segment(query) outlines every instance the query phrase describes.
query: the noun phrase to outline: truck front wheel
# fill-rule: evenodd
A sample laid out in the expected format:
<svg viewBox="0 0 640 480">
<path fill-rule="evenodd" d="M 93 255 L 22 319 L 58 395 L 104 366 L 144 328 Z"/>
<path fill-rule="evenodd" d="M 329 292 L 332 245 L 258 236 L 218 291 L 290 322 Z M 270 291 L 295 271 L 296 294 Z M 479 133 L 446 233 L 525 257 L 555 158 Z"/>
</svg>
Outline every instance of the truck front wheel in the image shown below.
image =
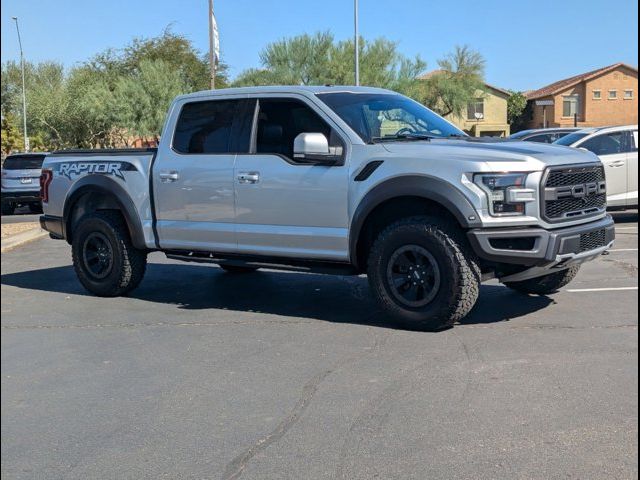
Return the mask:
<svg viewBox="0 0 640 480">
<path fill-rule="evenodd" d="M 412 217 L 393 223 L 378 235 L 369 254 L 368 277 L 374 296 L 385 312 L 389 314 L 405 328 L 432 331 L 444 329 L 466 316 L 475 304 L 479 294 L 480 270 L 472 255 L 467 251 L 454 226 L 436 217 Z"/>
<path fill-rule="evenodd" d="M 523 293 L 543 295 L 553 293 L 565 286 L 574 279 L 578 272 L 580 267 L 578 264 L 567 269 L 543 276 L 516 282 L 505 282 L 506 286 L 512 289 Z"/>
<path fill-rule="evenodd" d="M 142 279 L 146 270 L 147 252 L 133 247 L 126 225 L 120 213 L 116 211 L 100 211 L 85 215 L 79 222 L 73 233 L 72 252 L 74 268 L 81 283 L 87 290 L 96 295 L 106 297 L 110 297 L 122 295 L 136 288 Z"/>
</svg>

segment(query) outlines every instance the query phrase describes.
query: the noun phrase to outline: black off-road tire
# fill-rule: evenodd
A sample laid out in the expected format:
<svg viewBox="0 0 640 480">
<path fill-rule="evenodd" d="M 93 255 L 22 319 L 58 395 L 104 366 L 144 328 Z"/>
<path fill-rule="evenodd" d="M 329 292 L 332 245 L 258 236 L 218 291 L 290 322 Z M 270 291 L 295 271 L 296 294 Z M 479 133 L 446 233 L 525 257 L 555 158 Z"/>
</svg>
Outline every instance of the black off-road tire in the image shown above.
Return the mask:
<svg viewBox="0 0 640 480">
<path fill-rule="evenodd" d="M 543 276 L 521 281 L 513 282 L 505 282 L 505 286 L 522 293 L 544 295 L 556 292 L 561 288 L 565 286 L 573 280 L 581 267 L 577 265 L 564 270 Z"/>
<path fill-rule="evenodd" d="M 257 267 L 253 267 L 241 266 L 226 264 L 219 264 L 220 268 L 229 273 L 238 274 L 242 274 L 254 272 L 259 269 Z"/>
<path fill-rule="evenodd" d="M 1 212 L 2 216 L 7 215 L 13 215 L 13 214 L 15 210 L 15 206 L 12 204 L 8 202 L 1 204 Z"/>
<path fill-rule="evenodd" d="M 369 254 L 368 269 L 368 278 L 374 297 L 384 310 L 404 328 L 413 330 L 432 331 L 442 330 L 449 327 L 466 316 L 476 303 L 479 294 L 480 280 L 480 269 L 474 255 L 468 247 L 462 233 L 457 226 L 438 217 L 419 216 L 403 219 L 392 224 L 382 231 L 375 240 Z M 416 248 L 429 253 L 439 269 L 439 287 L 432 290 L 432 299 L 424 306 L 413 307 L 402 303 L 392 289 L 389 277 L 393 256 L 404 248 Z"/>
<path fill-rule="evenodd" d="M 28 206 L 30 213 L 36 214 L 41 213 L 43 212 L 42 205 L 41 203 L 30 203 Z"/>
<path fill-rule="evenodd" d="M 120 212 L 106 210 L 88 214 L 81 218 L 73 232 L 72 253 L 74 268 L 81 283 L 88 291 L 98 296 L 109 297 L 124 295 L 137 287 L 146 273 L 147 251 L 136 249 L 132 244 L 126 224 Z M 97 239 L 105 244 L 109 253 L 104 257 L 110 259 L 110 267 L 106 267 L 100 276 L 95 275 L 89 266 L 88 255 L 91 239 Z"/>
</svg>

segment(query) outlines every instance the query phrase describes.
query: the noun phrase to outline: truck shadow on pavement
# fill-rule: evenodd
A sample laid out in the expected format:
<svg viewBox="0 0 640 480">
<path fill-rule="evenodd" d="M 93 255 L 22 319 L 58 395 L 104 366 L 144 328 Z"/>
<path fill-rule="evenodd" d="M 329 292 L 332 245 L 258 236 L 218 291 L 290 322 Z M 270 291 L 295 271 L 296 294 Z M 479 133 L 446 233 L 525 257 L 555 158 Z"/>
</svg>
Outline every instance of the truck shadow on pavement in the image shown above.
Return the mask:
<svg viewBox="0 0 640 480">
<path fill-rule="evenodd" d="M 316 319 L 338 323 L 349 323 L 392 328 L 397 328 L 379 309 L 370 295 L 366 277 L 332 276 L 275 271 L 260 271 L 244 274 L 230 274 L 211 266 L 163 264 L 149 264 L 145 278 L 138 289 L 130 293 L 129 298 L 174 306 L 181 309 L 216 309 L 232 311 L 273 314 L 284 316 Z M 512 291 L 500 285 L 483 285 L 478 303 L 472 312 L 460 323 L 464 325 L 502 322 L 529 315 L 550 305 L 554 300 L 545 296 L 526 296 Z M 57 267 L 4 274 L 1 278 L 1 284 L 20 288 L 69 295 L 90 296 L 79 283 L 71 266 Z M 118 302 L 118 308 L 128 308 L 121 303 L 127 299 L 103 299 L 107 302 Z"/>
</svg>

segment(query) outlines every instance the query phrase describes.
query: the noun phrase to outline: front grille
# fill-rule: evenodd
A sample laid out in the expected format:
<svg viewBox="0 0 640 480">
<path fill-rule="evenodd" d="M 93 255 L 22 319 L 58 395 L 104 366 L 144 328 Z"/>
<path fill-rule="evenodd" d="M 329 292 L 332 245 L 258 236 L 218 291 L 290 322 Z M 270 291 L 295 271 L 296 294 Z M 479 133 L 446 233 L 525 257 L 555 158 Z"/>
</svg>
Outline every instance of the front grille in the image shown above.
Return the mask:
<svg viewBox="0 0 640 480">
<path fill-rule="evenodd" d="M 578 171 L 574 171 L 575 169 L 550 170 L 546 184 L 547 187 L 552 187 L 569 186 L 593 182 L 597 182 L 605 180 L 604 168 L 601 166 L 594 166 L 596 167 L 583 168 Z"/>
<path fill-rule="evenodd" d="M 580 239 L 579 252 L 583 252 L 595 249 L 601 247 L 605 245 L 605 238 L 606 234 L 605 229 L 601 229 L 586 233 L 580 235 Z"/>
<path fill-rule="evenodd" d="M 606 208 L 606 194 L 604 169 L 602 165 L 589 166 L 555 167 L 547 170 L 543 182 L 543 214 L 546 220 L 553 222 L 579 218 L 600 213 Z"/>
<path fill-rule="evenodd" d="M 565 216 L 569 218 L 599 211 L 606 204 L 606 194 L 600 194 L 598 195 L 592 195 L 578 199 L 574 198 L 551 201 L 547 201 L 545 207 L 545 214 L 548 218 L 555 219 Z"/>
</svg>

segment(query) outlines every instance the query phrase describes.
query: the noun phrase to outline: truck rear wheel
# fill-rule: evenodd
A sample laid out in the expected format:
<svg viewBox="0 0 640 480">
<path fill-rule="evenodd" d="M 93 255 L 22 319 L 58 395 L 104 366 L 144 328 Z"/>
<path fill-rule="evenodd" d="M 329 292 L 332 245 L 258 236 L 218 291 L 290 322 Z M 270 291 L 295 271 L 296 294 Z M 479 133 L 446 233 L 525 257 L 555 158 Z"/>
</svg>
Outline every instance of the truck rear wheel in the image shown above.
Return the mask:
<svg viewBox="0 0 640 480">
<path fill-rule="evenodd" d="M 567 269 L 543 276 L 521 281 L 513 282 L 505 282 L 506 286 L 512 289 L 523 293 L 543 295 L 553 293 L 565 286 L 574 279 L 578 272 L 580 267 L 578 264 Z"/>
<path fill-rule="evenodd" d="M 147 252 L 133 247 L 127 227 L 120 213 L 116 211 L 101 211 L 85 215 L 79 222 L 73 233 L 72 252 L 74 268 L 81 283 L 87 290 L 99 296 L 110 297 L 122 295 L 136 288 L 142 279 L 146 270 Z"/>
<path fill-rule="evenodd" d="M 440 330 L 449 327 L 468 314 L 475 304 L 479 294 L 480 270 L 472 255 L 466 248 L 453 226 L 436 217 L 412 217 L 395 222 L 380 233 L 374 243 L 369 255 L 368 274 L 369 282 L 374 295 L 381 307 L 405 328 L 430 331 Z"/>
</svg>

